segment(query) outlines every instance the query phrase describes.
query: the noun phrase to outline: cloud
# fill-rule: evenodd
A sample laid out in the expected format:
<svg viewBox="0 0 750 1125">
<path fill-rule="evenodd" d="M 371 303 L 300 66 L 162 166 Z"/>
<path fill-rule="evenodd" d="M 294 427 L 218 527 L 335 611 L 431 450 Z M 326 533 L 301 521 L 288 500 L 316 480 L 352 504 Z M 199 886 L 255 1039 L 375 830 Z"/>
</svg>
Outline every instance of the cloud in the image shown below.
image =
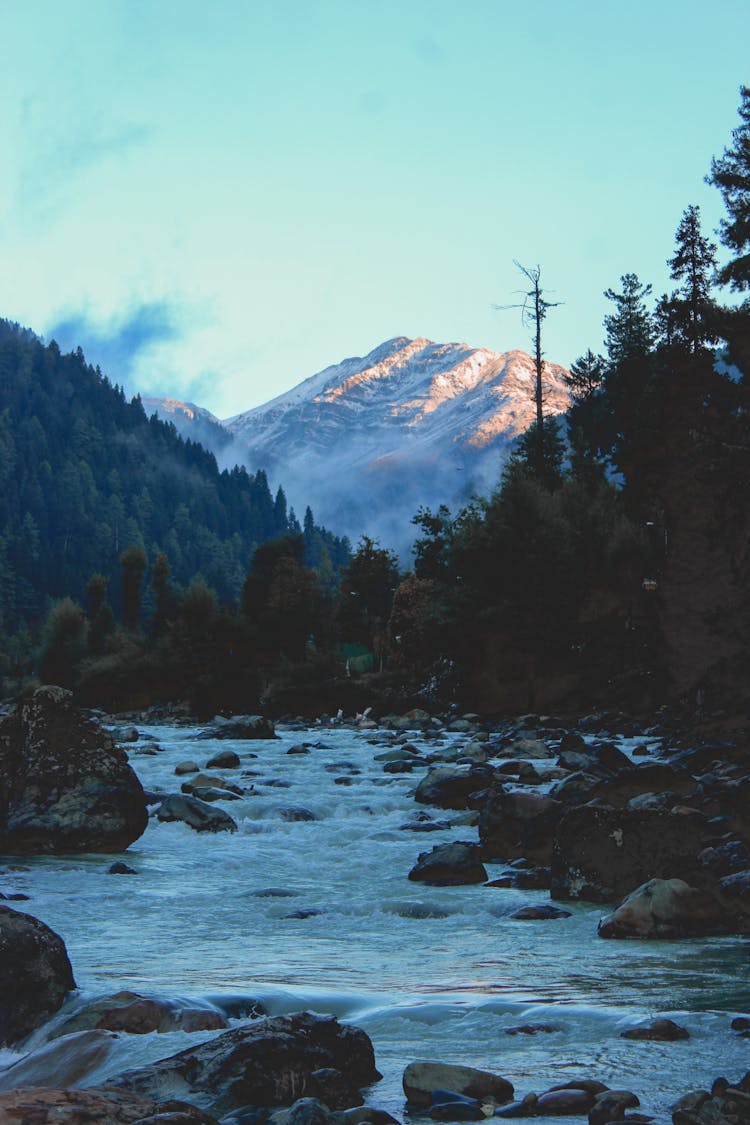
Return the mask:
<svg viewBox="0 0 750 1125">
<path fill-rule="evenodd" d="M 55 339 L 62 351 L 71 351 L 81 346 L 88 362 L 100 366 L 105 375 L 134 392 L 133 377 L 137 366 L 143 355 L 156 345 L 180 339 L 183 334 L 182 315 L 178 306 L 166 300 L 159 300 L 131 306 L 119 316 L 103 322 L 95 320 L 87 311 L 71 312 L 52 326 L 46 334 L 48 339 Z"/>
</svg>

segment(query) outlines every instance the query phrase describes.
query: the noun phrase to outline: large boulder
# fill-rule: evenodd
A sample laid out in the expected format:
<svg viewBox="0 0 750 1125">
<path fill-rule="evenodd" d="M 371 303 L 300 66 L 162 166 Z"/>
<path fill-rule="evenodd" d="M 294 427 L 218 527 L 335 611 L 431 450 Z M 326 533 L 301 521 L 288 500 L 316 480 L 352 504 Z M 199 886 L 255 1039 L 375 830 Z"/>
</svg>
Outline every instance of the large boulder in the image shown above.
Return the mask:
<svg viewBox="0 0 750 1125">
<path fill-rule="evenodd" d="M 496 777 L 495 772 L 490 767 L 481 765 L 464 767 L 441 766 L 431 768 L 416 788 L 414 795 L 416 801 L 449 809 L 462 810 L 469 808 L 471 795 L 487 788 L 495 783 Z"/>
<path fill-rule="evenodd" d="M 481 1101 L 490 1098 L 499 1103 L 510 1102 L 514 1093 L 513 1085 L 499 1075 L 466 1066 L 429 1061 L 416 1061 L 408 1064 L 404 1071 L 402 1082 L 405 1096 L 412 1105 L 425 1107 L 431 1105 L 435 1091 L 448 1091 Z"/>
<path fill-rule="evenodd" d="M 478 845 L 469 842 L 454 841 L 436 846 L 430 851 L 421 853 L 416 864 L 410 871 L 408 877 L 410 881 L 422 882 L 436 886 L 447 886 L 483 883 L 487 878 L 487 872 L 481 861 Z"/>
<path fill-rule="evenodd" d="M 637 888 L 609 915 L 599 922 L 598 933 L 603 938 L 681 938 L 731 933 L 736 927 L 733 916 L 724 909 L 710 893 L 690 886 L 682 880 L 676 879 L 653 879 Z"/>
<path fill-rule="evenodd" d="M 92 1125 L 179 1125 L 218 1125 L 217 1118 L 187 1103 L 172 1101 L 157 1101 L 128 1092 L 93 1087 L 88 1089 L 52 1089 L 22 1088 L 0 1095 L 0 1124 L 5 1125 Z"/>
<path fill-rule="evenodd" d="M 381 1077 L 376 1069 L 372 1044 L 364 1031 L 353 1026 L 341 1024 L 334 1018 L 305 1013 L 261 1019 L 155 1063 L 125 1072 L 112 1080 L 111 1084 L 152 1098 L 175 1097 L 195 1100 L 219 1116 L 244 1105 L 267 1106 L 289 1105 L 300 1097 L 319 1097 L 321 1092 L 314 1072 L 332 1068 L 345 1074 L 351 1086 L 358 1088 L 368 1085 Z"/>
<path fill-rule="evenodd" d="M 88 1029 L 107 1030 L 132 1034 L 166 1033 L 179 1030 L 189 1032 L 224 1029 L 228 1027 L 227 1019 L 223 1014 L 213 1008 L 185 1007 L 175 1003 L 126 991 L 121 992 L 89 1002 L 56 1029 L 56 1034 L 62 1036 Z"/>
<path fill-rule="evenodd" d="M 479 835 L 483 857 L 488 860 L 526 858 L 542 863 L 550 863 L 553 835 L 565 808 L 560 802 L 549 797 L 523 791 L 494 791 L 480 811 L 479 822 Z"/>
<path fill-rule="evenodd" d="M 0 905 L 0 1046 L 20 1041 L 51 1017 L 62 1005 L 67 995 L 75 986 L 72 970 L 63 940 L 42 922 L 31 916 Z"/>
<path fill-rule="evenodd" d="M 0 853 L 17 854 L 88 852 L 117 852 L 125 849 L 143 834 L 148 821 L 144 792 L 123 751 L 115 745 L 111 735 L 92 719 L 73 706 L 71 693 L 61 688 L 50 686 L 38 688 L 31 698 L 20 703 L 12 714 L 0 721 Z"/>
<path fill-rule="evenodd" d="M 702 869 L 697 857 L 702 849 L 702 818 L 679 812 L 667 813 L 649 809 L 617 809 L 588 804 L 568 811 L 559 822 L 554 839 L 551 868 L 551 897 L 561 899 L 580 899 L 597 902 L 618 901 L 651 878 L 667 879 L 677 877 L 692 881 L 699 879 Z"/>
</svg>

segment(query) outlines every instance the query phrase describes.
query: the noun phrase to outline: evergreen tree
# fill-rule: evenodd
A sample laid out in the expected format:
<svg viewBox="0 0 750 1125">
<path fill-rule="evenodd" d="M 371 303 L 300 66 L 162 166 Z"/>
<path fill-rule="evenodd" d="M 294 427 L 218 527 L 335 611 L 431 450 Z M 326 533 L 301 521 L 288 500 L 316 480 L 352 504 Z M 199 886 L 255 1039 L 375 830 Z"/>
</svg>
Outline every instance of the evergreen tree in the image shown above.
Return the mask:
<svg viewBox="0 0 750 1125">
<path fill-rule="evenodd" d="M 646 306 L 646 301 L 652 291 L 652 286 L 641 282 L 636 274 L 630 273 L 621 276 L 622 293 L 609 288 L 603 294 L 615 304 L 615 312 L 605 317 L 606 346 L 610 364 L 616 366 L 628 360 L 642 358 L 649 354 L 653 345 L 655 335 L 653 319 Z"/>
<path fill-rule="evenodd" d="M 122 591 L 122 618 L 125 628 L 131 630 L 137 630 L 140 615 L 143 577 L 146 569 L 147 561 L 145 553 L 140 546 L 130 545 L 120 556 Z"/>
<path fill-rule="evenodd" d="M 720 221 L 721 242 L 737 255 L 719 271 L 719 280 L 737 291 L 750 290 L 750 87 L 744 85 L 740 88 L 741 102 L 739 113 L 742 123 L 732 131 L 733 146 L 725 149 L 722 157 L 712 159 L 711 173 L 707 180 L 721 192 L 729 217 Z"/>
<path fill-rule="evenodd" d="M 696 205 L 690 205 L 684 213 L 676 233 L 676 252 L 668 262 L 672 279 L 682 283 L 670 300 L 673 317 L 673 332 L 686 343 L 692 353 L 696 354 L 717 339 L 712 323 L 715 307 L 710 295 L 711 281 L 716 269 L 716 246 L 703 236 L 700 223 L 700 208 Z"/>
<path fill-rule="evenodd" d="M 601 355 L 592 353 L 590 347 L 586 352 L 572 363 L 569 372 L 564 376 L 564 380 L 570 390 L 572 399 L 576 403 L 586 400 L 602 386 L 606 370 L 606 362 Z"/>
<path fill-rule="evenodd" d="M 563 481 L 563 470 L 566 448 L 558 419 L 553 416 L 548 416 L 543 419 L 544 437 L 541 444 L 542 454 L 541 465 L 539 459 L 539 444 L 536 419 L 518 440 L 518 444 L 506 467 L 506 474 L 520 470 L 536 479 L 542 487 L 550 491 L 560 487 Z"/>
</svg>

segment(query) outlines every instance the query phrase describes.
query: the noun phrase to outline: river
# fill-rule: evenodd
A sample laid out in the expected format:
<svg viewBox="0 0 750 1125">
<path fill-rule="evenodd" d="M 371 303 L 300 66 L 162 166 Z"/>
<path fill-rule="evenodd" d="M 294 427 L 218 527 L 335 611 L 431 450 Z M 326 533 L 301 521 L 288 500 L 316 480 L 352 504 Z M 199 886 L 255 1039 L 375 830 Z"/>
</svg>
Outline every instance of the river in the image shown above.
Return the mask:
<svg viewBox="0 0 750 1125">
<path fill-rule="evenodd" d="M 5 862 L 0 890 L 29 894 L 29 902 L 12 904 L 42 919 L 65 938 L 79 990 L 57 1021 L 83 1000 L 124 989 L 212 1004 L 238 996 L 260 1000 L 272 1015 L 308 1007 L 356 1023 L 370 1034 L 383 1078 L 367 1099 L 404 1119 L 401 1071 L 412 1059 L 431 1058 L 491 1069 L 513 1082 L 519 1096 L 577 1077 L 592 1077 L 639 1094 L 643 1109 L 666 1121 L 671 1100 L 721 1074 L 736 1082 L 748 1067 L 748 1043 L 728 1028 L 733 1015 L 750 1012 L 749 942 L 742 937 L 674 942 L 603 941 L 595 933 L 602 906 L 570 903 L 571 918 L 521 922 L 508 917 L 519 905 L 547 901 L 547 893 L 477 886 L 437 888 L 409 882 L 407 876 L 419 852 L 451 839 L 476 840 L 476 828 L 464 827 L 421 834 L 401 828 L 421 809 L 410 796 L 421 774 L 387 774 L 375 756 L 390 745 L 388 733 L 341 728 L 278 729 L 279 740 L 254 742 L 198 741 L 193 727 L 142 726 L 141 741 L 128 747 L 132 764 L 146 790 L 179 791 L 176 763 L 190 758 L 202 767 L 218 750 L 235 749 L 241 758 L 241 770 L 210 770 L 254 790 L 238 801 L 221 803 L 240 825 L 237 833 L 197 834 L 184 824 L 150 821 L 146 833 L 124 855 L 137 877 L 108 875 L 109 856 L 44 857 Z M 119 1037 L 109 1057 L 84 1079 L 96 1085 L 121 1069 L 168 1055 L 209 1035 L 180 1033 Z M 655 1015 L 669 1016 L 689 1029 L 691 1039 L 670 1044 L 622 1040 L 621 1031 Z M 451 752 L 463 736 L 448 733 L 423 745 L 425 752 Z M 552 1032 L 507 1035 L 507 1029 L 528 1023 L 552 1025 Z M 315 819 L 285 820 L 289 807 L 306 809 Z M 302 740 L 313 744 L 309 754 L 286 753 Z M 462 815 L 428 810 L 438 820 Z M 620 747 L 631 752 L 634 740 L 619 739 Z M 421 749 L 419 730 L 408 738 Z M 18 1057 L 3 1051 L 0 1064 Z M 489 865 L 490 879 L 502 869 Z"/>
</svg>

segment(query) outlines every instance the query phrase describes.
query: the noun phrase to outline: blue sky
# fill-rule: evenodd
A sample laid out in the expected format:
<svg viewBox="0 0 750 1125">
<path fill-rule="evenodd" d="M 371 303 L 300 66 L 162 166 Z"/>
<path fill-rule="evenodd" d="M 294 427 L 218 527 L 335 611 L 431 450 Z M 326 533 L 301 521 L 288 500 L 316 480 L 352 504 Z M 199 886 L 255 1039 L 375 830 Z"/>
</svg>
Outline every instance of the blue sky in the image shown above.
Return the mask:
<svg viewBox="0 0 750 1125">
<path fill-rule="evenodd" d="M 225 417 L 265 401 L 321 368 L 400 334 L 505 349 L 530 345 L 518 313 L 492 308 L 512 301 L 522 281 L 512 261 L 541 266 L 548 297 L 565 303 L 548 314 L 543 345 L 549 359 L 567 364 L 588 347 L 601 348 L 604 290 L 632 271 L 661 293 L 670 285 L 665 264 L 681 214 L 689 203 L 699 203 L 709 232 L 722 216 L 721 198 L 703 179 L 738 123 L 739 85 L 750 82 L 750 3 L 746 0 L 642 0 L 605 4 L 584 0 L 234 0 L 0 0 L 4 50 L 0 79 L 0 313 L 85 354 L 128 389 L 189 398 Z"/>
</svg>

